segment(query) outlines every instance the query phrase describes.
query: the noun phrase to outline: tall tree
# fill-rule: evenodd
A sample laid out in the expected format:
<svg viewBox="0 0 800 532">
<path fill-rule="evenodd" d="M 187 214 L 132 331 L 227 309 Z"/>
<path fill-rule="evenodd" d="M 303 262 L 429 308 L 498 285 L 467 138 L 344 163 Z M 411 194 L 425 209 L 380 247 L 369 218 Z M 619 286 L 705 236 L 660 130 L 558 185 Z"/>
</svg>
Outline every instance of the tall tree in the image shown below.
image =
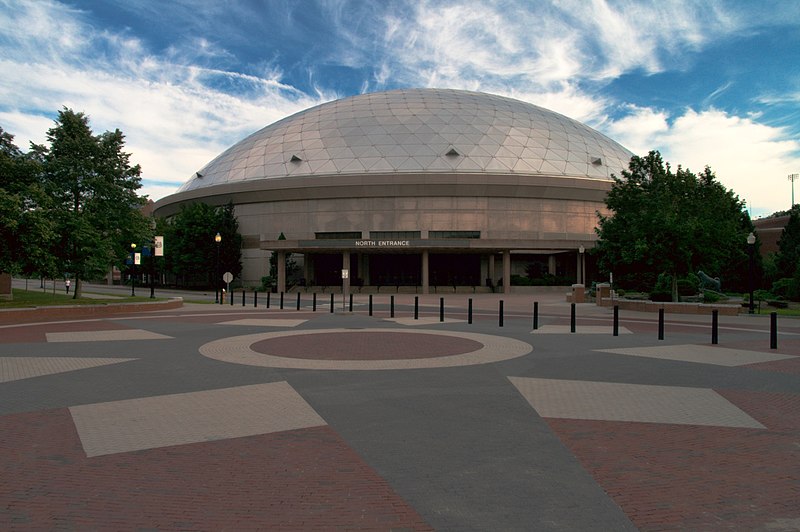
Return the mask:
<svg viewBox="0 0 800 532">
<path fill-rule="evenodd" d="M 129 154 L 123 152 L 124 137 L 119 130 L 95 136 L 90 128 L 88 117 L 66 108 L 59 112 L 55 126 L 46 133 L 50 148 L 42 148 L 44 174 L 47 191 L 54 203 L 55 220 L 58 231 L 58 240 L 54 251 L 61 267 L 75 277 L 74 298 L 80 297 L 82 280 L 102 276 L 111 264 L 119 264 L 129 252 L 129 243 L 141 241 L 148 231 L 147 220 L 141 215 L 140 208 L 146 200 L 135 193 L 141 186 L 139 165 L 131 166 Z"/>
<path fill-rule="evenodd" d="M 234 215 L 234 208 L 232 204 L 217 208 L 200 202 L 187 205 L 183 205 L 178 213 L 171 219 L 165 235 L 165 243 L 168 267 L 180 280 L 181 284 L 188 285 L 201 283 L 207 286 L 218 286 L 220 282 L 218 276 L 223 272 L 229 271 L 235 276 L 239 276 L 242 270 L 241 259 L 241 249 L 242 239 L 238 232 L 238 222 Z M 213 237 L 220 233 L 221 240 L 218 245 Z"/>
<path fill-rule="evenodd" d="M 634 156 L 620 178 L 615 177 L 613 186 L 606 199 L 606 204 L 612 215 L 599 215 L 597 251 L 601 270 L 614 273 L 617 279 L 643 289 L 652 288 L 660 273 L 671 275 L 673 300 L 677 300 L 677 279 L 702 269 L 709 275 L 722 277 L 729 283 L 738 283 L 746 277 L 747 267 L 746 235 L 754 229 L 743 204 L 733 192 L 726 189 L 716 181 L 714 173 L 707 167 L 699 176 L 680 167 L 674 173 L 658 152 L 654 151 L 644 157 Z"/>
<path fill-rule="evenodd" d="M 52 217 L 49 212 L 49 199 L 39 182 L 41 162 L 35 149 L 26 155 L 13 143 L 13 136 L 0 127 L 0 272 L 37 274 L 49 276 L 54 273 L 54 262 L 50 249 L 54 234 Z"/>
<path fill-rule="evenodd" d="M 791 278 L 800 267 L 800 205 L 795 205 L 789 212 L 789 219 L 781 234 L 778 244 L 779 250 L 776 259 L 777 272 L 779 278 Z"/>
</svg>

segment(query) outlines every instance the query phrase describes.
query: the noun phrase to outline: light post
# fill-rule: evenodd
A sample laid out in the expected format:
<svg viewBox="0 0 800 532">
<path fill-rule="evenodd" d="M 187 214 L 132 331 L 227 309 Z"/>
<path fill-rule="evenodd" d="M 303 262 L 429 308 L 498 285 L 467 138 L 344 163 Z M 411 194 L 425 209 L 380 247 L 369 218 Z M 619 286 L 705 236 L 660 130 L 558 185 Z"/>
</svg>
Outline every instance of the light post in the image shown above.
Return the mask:
<svg viewBox="0 0 800 532">
<path fill-rule="evenodd" d="M 131 296 L 134 297 L 135 295 L 135 273 L 136 275 L 135 266 L 135 254 L 136 244 L 132 242 L 130 246 L 131 248 L 131 269 L 132 267 L 131 274 Z"/>
<path fill-rule="evenodd" d="M 214 281 L 215 291 L 215 303 L 221 303 L 222 298 L 220 297 L 219 290 L 219 281 L 220 259 L 220 245 L 222 238 L 219 232 L 217 232 L 213 240 L 216 242 L 216 264 Z"/>
<path fill-rule="evenodd" d="M 584 275 L 585 277 L 585 268 L 584 257 L 585 249 L 582 244 L 579 248 L 579 264 L 580 268 L 579 283 L 585 286 Z"/>
<path fill-rule="evenodd" d="M 753 294 L 754 288 L 753 289 L 754 281 L 753 282 L 754 274 L 754 246 L 756 239 L 755 235 L 751 232 L 746 239 L 748 247 L 749 259 L 749 307 L 748 314 L 754 314 L 754 298 Z"/>
<path fill-rule="evenodd" d="M 791 181 L 792 185 L 791 184 L 792 189 L 791 198 L 791 207 L 794 207 L 795 202 L 794 201 L 794 181 L 798 179 L 800 179 L 800 174 L 796 173 L 794 173 L 787 176 L 789 181 Z"/>
</svg>

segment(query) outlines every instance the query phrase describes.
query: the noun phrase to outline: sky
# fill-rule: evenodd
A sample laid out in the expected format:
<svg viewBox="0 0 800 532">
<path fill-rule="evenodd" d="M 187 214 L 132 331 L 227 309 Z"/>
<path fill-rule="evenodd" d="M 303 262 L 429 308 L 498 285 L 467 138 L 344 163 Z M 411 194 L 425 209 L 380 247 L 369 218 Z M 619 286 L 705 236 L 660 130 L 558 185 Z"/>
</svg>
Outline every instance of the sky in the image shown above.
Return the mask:
<svg viewBox="0 0 800 532">
<path fill-rule="evenodd" d="M 800 204 L 800 182 L 787 179 L 800 171 L 800 0 L 230 0 L 226 1 L 152 0 L 0 0 L 0 125 L 25 152 L 31 142 L 42 144 L 59 111 L 65 107 L 88 115 L 95 134 L 119 128 L 126 136 L 125 149 L 142 169 L 142 194 L 155 200 L 175 192 L 191 175 L 235 142 L 277 120 L 323 102 L 368 92 L 414 87 L 465 89 L 502 95 L 533 103 L 588 124 L 641 156 L 658 149 L 668 163 L 699 172 L 709 165 L 721 183 L 745 201 L 754 219 L 791 208 L 793 185 Z"/>
</svg>

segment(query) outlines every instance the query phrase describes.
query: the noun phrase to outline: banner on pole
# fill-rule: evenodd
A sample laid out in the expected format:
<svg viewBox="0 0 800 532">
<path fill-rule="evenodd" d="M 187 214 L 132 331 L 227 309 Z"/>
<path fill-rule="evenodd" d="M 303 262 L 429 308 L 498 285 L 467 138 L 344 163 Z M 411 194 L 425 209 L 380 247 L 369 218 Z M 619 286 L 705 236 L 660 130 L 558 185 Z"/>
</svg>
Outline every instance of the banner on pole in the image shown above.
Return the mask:
<svg viewBox="0 0 800 532">
<path fill-rule="evenodd" d="M 155 249 L 155 256 L 163 256 L 164 254 L 164 237 L 162 236 L 156 236 L 154 237 Z"/>
</svg>

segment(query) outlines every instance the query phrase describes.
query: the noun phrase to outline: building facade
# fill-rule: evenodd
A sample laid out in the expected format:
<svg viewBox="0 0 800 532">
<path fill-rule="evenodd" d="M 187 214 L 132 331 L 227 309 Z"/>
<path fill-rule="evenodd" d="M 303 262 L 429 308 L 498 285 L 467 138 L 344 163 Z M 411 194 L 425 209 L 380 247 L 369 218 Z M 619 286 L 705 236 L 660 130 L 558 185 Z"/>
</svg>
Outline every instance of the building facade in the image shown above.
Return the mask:
<svg viewBox="0 0 800 532">
<path fill-rule="evenodd" d="M 291 253 L 303 285 L 369 289 L 411 287 L 423 294 L 438 286 L 511 290 L 511 275 L 563 277 L 579 283 L 585 279 L 585 251 L 594 245 L 597 212 L 605 212 L 604 199 L 616 176 L 627 168 L 631 153 L 608 137 L 570 118 L 528 103 L 489 94 L 453 90 L 409 89 L 360 95 L 316 106 L 274 123 L 238 142 L 193 175 L 176 193 L 156 202 L 157 216 L 173 215 L 183 203 L 202 201 L 216 206 L 233 202 L 243 238 L 243 282 L 254 284 L 268 272 L 268 257 L 273 251 L 278 257 L 278 291 L 287 290 L 286 256 Z"/>
</svg>

